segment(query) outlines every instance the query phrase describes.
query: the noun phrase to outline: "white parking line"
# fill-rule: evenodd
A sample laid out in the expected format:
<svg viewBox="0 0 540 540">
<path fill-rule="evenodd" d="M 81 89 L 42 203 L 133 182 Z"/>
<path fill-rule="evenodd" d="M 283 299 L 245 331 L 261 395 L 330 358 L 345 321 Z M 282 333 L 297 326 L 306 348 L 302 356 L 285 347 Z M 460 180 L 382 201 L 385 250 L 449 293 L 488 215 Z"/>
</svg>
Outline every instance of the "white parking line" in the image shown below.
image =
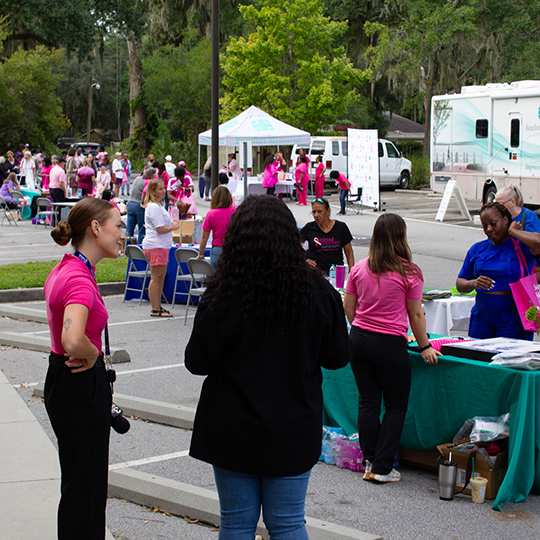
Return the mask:
<svg viewBox="0 0 540 540">
<path fill-rule="evenodd" d="M 177 363 L 177 364 L 161 366 L 157 366 L 153 367 L 136 369 L 123 371 L 116 371 L 117 375 L 130 374 L 144 372 L 159 370 L 174 368 L 180 367 L 184 367 L 184 363 Z"/>
<path fill-rule="evenodd" d="M 116 470 L 124 468 L 134 467 L 157 462 L 184 457 L 189 455 L 189 451 L 185 451 L 177 452 L 163 455 L 146 458 L 109 465 L 109 471 Z"/>
</svg>

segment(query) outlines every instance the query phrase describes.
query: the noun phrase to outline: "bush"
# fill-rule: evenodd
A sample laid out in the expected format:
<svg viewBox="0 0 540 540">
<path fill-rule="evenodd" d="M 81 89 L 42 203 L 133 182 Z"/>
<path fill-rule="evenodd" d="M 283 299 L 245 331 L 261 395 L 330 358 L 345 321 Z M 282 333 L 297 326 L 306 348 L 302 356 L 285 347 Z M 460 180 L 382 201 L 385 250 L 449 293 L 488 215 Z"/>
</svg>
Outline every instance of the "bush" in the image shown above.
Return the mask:
<svg viewBox="0 0 540 540">
<path fill-rule="evenodd" d="M 411 170 L 410 189 L 420 189 L 430 186 L 430 176 L 429 157 L 425 157 L 419 153 L 414 155 L 410 156 L 411 166 Z"/>
</svg>

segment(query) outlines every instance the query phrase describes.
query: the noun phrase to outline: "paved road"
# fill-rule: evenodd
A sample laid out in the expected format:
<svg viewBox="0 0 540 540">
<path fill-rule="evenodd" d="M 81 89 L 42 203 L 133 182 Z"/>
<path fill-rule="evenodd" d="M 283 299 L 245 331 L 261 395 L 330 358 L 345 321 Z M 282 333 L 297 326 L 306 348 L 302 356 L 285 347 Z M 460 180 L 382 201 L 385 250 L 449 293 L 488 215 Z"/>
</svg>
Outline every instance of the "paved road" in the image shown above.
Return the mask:
<svg viewBox="0 0 540 540">
<path fill-rule="evenodd" d="M 455 538 L 479 539 L 488 536 L 495 538 L 538 539 L 540 532 L 540 497 L 534 494 L 518 505 L 508 504 L 504 515 L 493 513 L 489 504 L 473 505 L 469 497 L 459 496 L 451 503 L 439 501 L 436 474 L 401 466 L 403 481 L 397 484 L 377 486 L 363 481 L 358 474 L 319 463 L 314 469 L 308 492 L 306 513 L 310 516 L 383 536 L 390 540 L 447 540 Z M 168 320 L 150 319 L 148 304 L 138 306 L 136 302 L 122 303 L 121 297 L 108 297 L 105 301 L 110 314 L 111 343 L 116 347 L 129 349 L 132 363 L 118 366 L 117 392 L 195 407 L 203 378 L 190 375 L 183 365 L 183 351 L 191 331 L 192 317 L 185 328 L 181 316 Z M 401 214 L 407 221 L 409 239 L 415 260 L 423 268 L 426 284 L 444 288 L 452 285 L 468 247 L 484 237 L 479 227 L 463 224 L 459 213 L 448 210 L 449 221 L 441 224 L 433 221 L 438 203 L 425 194 L 388 193 L 383 194 L 387 210 Z M 112 433 L 110 463 L 115 465 L 134 460 L 144 460 L 134 467 L 139 470 L 209 489 L 215 489 L 211 467 L 186 456 L 167 460 L 159 457 L 188 450 L 191 432 L 132 419 L 132 429 L 125 436 Z M 217 533 L 204 526 L 188 523 L 183 519 L 152 512 L 146 508 L 112 498 L 108 506 L 108 526 L 117 538 L 133 540 L 166 539 L 200 540 L 217 538 Z M 43 380 L 46 369 L 46 354 L 7 348 L 0 352 L 0 368 L 19 392 L 53 441 L 53 436 L 41 399 L 32 397 L 33 384 Z M 0 253 L 2 260 L 29 259 L 37 252 L 42 257 L 57 258 L 59 253 L 46 232 L 23 223 L 19 229 L 4 227 L 0 229 Z M 356 238 L 368 238 L 379 214 L 366 209 L 363 215 L 343 217 Z M 45 325 L 0 318 L 0 330 L 42 334 L 49 332 Z M 300 226 L 310 219 L 309 210 L 290 204 Z M 359 245 L 354 247 L 356 259 L 367 255 L 367 245 Z M 332 195 L 333 212 L 337 211 L 337 196 Z M 44 303 L 34 302 L 28 306 L 44 309 Z M 185 307 L 177 306 L 174 314 L 183 315 Z M 207 203 L 197 202 L 203 213 Z"/>
</svg>

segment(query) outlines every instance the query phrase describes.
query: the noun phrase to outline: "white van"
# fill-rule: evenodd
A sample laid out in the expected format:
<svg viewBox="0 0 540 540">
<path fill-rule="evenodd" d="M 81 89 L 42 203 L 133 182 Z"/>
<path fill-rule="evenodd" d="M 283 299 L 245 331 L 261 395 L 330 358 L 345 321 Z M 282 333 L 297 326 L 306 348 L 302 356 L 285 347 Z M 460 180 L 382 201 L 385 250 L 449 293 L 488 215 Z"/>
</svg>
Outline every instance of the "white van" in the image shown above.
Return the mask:
<svg viewBox="0 0 540 540">
<path fill-rule="evenodd" d="M 314 179 L 315 171 L 317 165 L 315 161 L 320 154 L 326 167 L 325 183 L 334 186 L 334 181 L 329 178 L 330 171 L 336 170 L 348 176 L 348 137 L 312 137 L 310 146 L 295 145 L 292 150 L 290 163 L 292 171 L 296 166 L 299 148 L 303 148 L 310 159 L 310 174 Z M 392 142 L 380 138 L 378 143 L 379 163 L 379 180 L 380 186 L 387 186 L 395 188 L 407 189 L 410 183 L 411 169 L 411 162 L 402 156 Z"/>
</svg>

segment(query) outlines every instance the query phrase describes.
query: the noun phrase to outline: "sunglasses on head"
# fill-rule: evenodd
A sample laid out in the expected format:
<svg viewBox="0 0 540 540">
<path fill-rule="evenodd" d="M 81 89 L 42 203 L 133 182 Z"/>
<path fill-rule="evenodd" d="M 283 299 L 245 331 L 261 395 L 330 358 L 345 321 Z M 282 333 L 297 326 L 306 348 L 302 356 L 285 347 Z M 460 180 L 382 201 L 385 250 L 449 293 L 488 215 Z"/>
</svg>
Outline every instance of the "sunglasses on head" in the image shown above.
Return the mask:
<svg viewBox="0 0 540 540">
<path fill-rule="evenodd" d="M 324 199 L 322 198 L 314 198 L 313 200 L 312 198 L 311 204 L 312 204 L 317 202 L 325 204 L 324 203 Z"/>
</svg>

